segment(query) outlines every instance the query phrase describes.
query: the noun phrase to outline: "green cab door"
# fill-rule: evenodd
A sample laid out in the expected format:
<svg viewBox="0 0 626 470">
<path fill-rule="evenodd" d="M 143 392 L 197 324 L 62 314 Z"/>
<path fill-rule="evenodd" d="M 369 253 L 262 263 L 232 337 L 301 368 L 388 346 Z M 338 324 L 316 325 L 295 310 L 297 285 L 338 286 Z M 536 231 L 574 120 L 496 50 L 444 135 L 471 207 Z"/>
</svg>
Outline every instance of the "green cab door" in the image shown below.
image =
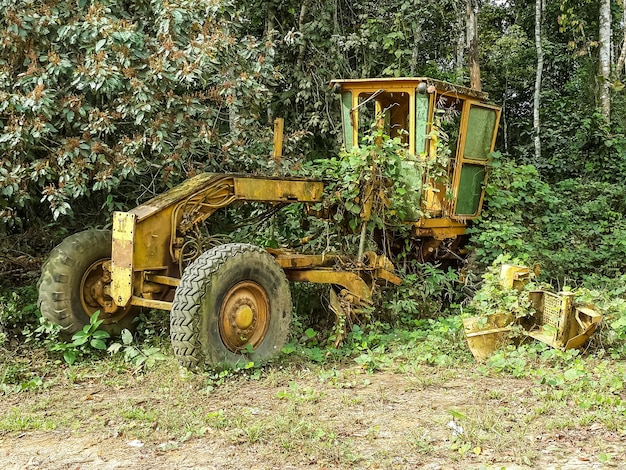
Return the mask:
<svg viewBox="0 0 626 470">
<path fill-rule="evenodd" d="M 453 203 L 452 218 L 465 220 L 479 217 L 482 206 L 487 175 L 487 166 L 489 162 L 489 157 L 494 148 L 500 116 L 500 108 L 476 102 L 469 101 L 463 110 L 459 143 L 453 179 L 454 198 Z"/>
</svg>

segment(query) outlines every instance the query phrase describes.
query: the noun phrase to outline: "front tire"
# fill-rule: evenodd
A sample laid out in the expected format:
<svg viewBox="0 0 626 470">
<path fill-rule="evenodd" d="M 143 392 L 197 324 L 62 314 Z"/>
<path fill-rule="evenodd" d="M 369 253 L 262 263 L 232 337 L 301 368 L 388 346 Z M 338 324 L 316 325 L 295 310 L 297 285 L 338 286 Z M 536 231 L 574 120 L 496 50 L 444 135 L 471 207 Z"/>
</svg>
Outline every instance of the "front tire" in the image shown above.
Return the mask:
<svg viewBox="0 0 626 470">
<path fill-rule="evenodd" d="M 231 367 L 249 361 L 262 362 L 278 354 L 288 338 L 292 312 L 292 305 L 289 284 L 282 269 L 271 255 L 261 248 L 252 245 L 232 243 L 219 246 L 204 253 L 186 268 L 174 298 L 170 319 L 173 350 L 181 365 L 190 369 L 205 366 L 213 367 L 224 365 Z"/>
<path fill-rule="evenodd" d="M 111 258 L 112 242 L 111 230 L 87 230 L 70 236 L 53 249 L 42 268 L 42 272 L 38 285 L 38 305 L 43 316 L 50 321 L 62 327 L 61 337 L 68 338 L 88 324 L 93 313 L 100 311 L 99 319 L 104 320 L 99 328 L 117 336 L 123 329 L 132 327 L 132 321 L 137 312 L 134 308 L 120 309 L 112 314 L 105 314 L 103 310 L 103 301 L 113 301 L 104 294 L 104 286 L 107 280 L 102 266 Z"/>
</svg>

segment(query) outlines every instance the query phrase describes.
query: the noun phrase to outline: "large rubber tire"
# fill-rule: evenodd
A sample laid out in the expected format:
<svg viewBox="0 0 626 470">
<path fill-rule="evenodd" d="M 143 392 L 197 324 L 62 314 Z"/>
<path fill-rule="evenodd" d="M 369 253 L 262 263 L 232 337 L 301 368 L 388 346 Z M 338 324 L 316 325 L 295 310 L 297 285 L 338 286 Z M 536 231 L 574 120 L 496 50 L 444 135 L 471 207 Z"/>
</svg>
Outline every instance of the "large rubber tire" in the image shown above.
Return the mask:
<svg viewBox="0 0 626 470">
<path fill-rule="evenodd" d="M 39 296 L 38 303 L 40 311 L 45 318 L 62 327 L 61 337 L 67 339 L 90 322 L 90 316 L 101 308 L 90 298 L 86 284 L 97 280 L 99 265 L 111 258 L 112 240 L 111 232 L 107 230 L 87 230 L 70 236 L 53 249 L 42 268 L 42 272 L 38 285 Z M 103 324 L 99 327 L 114 336 L 119 334 L 124 328 L 132 328 L 133 324 L 132 320 L 138 314 L 138 309 L 130 308 L 124 311 L 117 312 L 108 319 L 102 311 L 98 319 L 104 319 L 107 324 Z"/>
<path fill-rule="evenodd" d="M 282 269 L 269 253 L 254 245 L 233 243 L 219 246 L 204 253 L 185 269 L 174 297 L 170 320 L 172 345 L 175 354 L 181 365 L 189 369 L 226 366 L 231 367 L 251 361 L 258 363 L 269 359 L 281 351 L 288 338 L 292 312 L 292 303 L 288 281 Z"/>
</svg>

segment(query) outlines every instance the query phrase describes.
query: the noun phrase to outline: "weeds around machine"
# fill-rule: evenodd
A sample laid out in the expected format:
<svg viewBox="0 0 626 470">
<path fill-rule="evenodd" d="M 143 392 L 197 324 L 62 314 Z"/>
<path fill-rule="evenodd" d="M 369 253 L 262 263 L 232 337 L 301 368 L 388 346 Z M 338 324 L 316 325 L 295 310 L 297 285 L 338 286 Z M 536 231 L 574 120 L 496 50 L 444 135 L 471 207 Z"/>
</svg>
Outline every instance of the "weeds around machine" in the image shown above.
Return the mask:
<svg viewBox="0 0 626 470">
<path fill-rule="evenodd" d="M 287 249 L 266 249 L 246 243 L 228 243 L 209 248 L 198 239 L 199 227 L 219 209 L 244 201 L 283 205 L 294 203 L 317 204 L 324 200 L 325 181 L 299 178 L 206 173 L 199 175 L 129 211 L 114 213 L 112 231 L 91 230 L 70 236 L 54 249 L 44 266 L 39 285 L 39 306 L 44 317 L 62 326 L 68 336 L 81 329 L 98 310 L 104 328 L 114 334 L 131 325 L 140 307 L 170 311 L 172 347 L 181 364 L 190 368 L 264 360 L 279 352 L 288 338 L 292 309 L 289 280 L 331 285 L 331 307 L 340 317 L 348 306 L 369 306 L 376 285 L 402 283 L 384 250 L 364 251 L 362 243 L 358 253 L 306 254 Z M 488 103 L 485 93 L 427 78 L 338 80 L 331 83 L 341 100 L 344 147 L 349 151 L 359 147 L 372 126 L 392 138 L 397 138 L 419 164 L 406 164 L 405 178 L 414 182 L 414 206 L 404 222 L 410 237 L 418 242 L 420 259 L 433 258 L 448 252 L 440 249 L 464 234 L 468 222 L 480 215 L 490 156 L 494 148 L 501 108 Z M 370 236 L 367 229 L 374 198 L 385 196 L 364 185 L 361 198 L 361 237 Z M 431 174 L 429 162 L 440 160 L 443 138 L 448 149 L 443 177 Z M 282 155 L 282 121 L 275 124 L 275 157 Z"/>
</svg>

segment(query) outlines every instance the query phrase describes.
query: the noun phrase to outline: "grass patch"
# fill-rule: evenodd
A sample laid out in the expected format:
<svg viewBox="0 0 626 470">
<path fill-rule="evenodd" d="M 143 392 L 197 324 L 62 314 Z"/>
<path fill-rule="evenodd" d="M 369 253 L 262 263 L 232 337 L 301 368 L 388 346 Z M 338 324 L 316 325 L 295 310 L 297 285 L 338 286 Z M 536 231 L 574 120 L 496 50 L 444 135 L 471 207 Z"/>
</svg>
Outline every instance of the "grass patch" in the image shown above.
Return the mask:
<svg viewBox="0 0 626 470">
<path fill-rule="evenodd" d="M 0 417 L 0 433 L 32 431 L 49 431 L 57 428 L 57 423 L 52 419 L 41 415 L 43 414 L 39 412 L 31 413 L 24 413 L 22 409 L 18 408 L 10 408 L 2 413 Z"/>
<path fill-rule="evenodd" d="M 623 437 L 626 426 L 626 407 L 623 401 L 626 365 L 605 356 L 555 351 L 538 342 L 498 351 L 487 363 L 477 364 L 466 347 L 458 316 L 416 322 L 413 328 L 354 327 L 338 351 L 306 338 L 306 349 L 319 348 L 314 359 L 308 359 L 296 341 L 291 352 L 263 367 L 191 374 L 179 368 L 165 339 L 155 334 L 150 341 L 162 351 L 166 358 L 140 370 L 119 355 L 99 354 L 70 366 L 40 343 L 0 350 L 0 394 L 0 433 L 10 438 L 30 432 L 65 431 L 77 436 L 94 435 L 125 442 L 138 441 L 161 452 L 196 445 L 209 446 L 215 450 L 236 448 L 237 459 L 249 456 L 272 465 L 363 467 L 416 466 L 442 462 L 455 466 L 508 464 L 542 466 L 547 456 L 560 462 L 583 444 L 557 436 L 582 435 L 590 459 L 621 463 L 622 448 L 599 444 Z M 464 430 L 455 434 L 447 424 L 452 420 Z M 543 455 L 548 441 L 559 453 Z"/>
</svg>

